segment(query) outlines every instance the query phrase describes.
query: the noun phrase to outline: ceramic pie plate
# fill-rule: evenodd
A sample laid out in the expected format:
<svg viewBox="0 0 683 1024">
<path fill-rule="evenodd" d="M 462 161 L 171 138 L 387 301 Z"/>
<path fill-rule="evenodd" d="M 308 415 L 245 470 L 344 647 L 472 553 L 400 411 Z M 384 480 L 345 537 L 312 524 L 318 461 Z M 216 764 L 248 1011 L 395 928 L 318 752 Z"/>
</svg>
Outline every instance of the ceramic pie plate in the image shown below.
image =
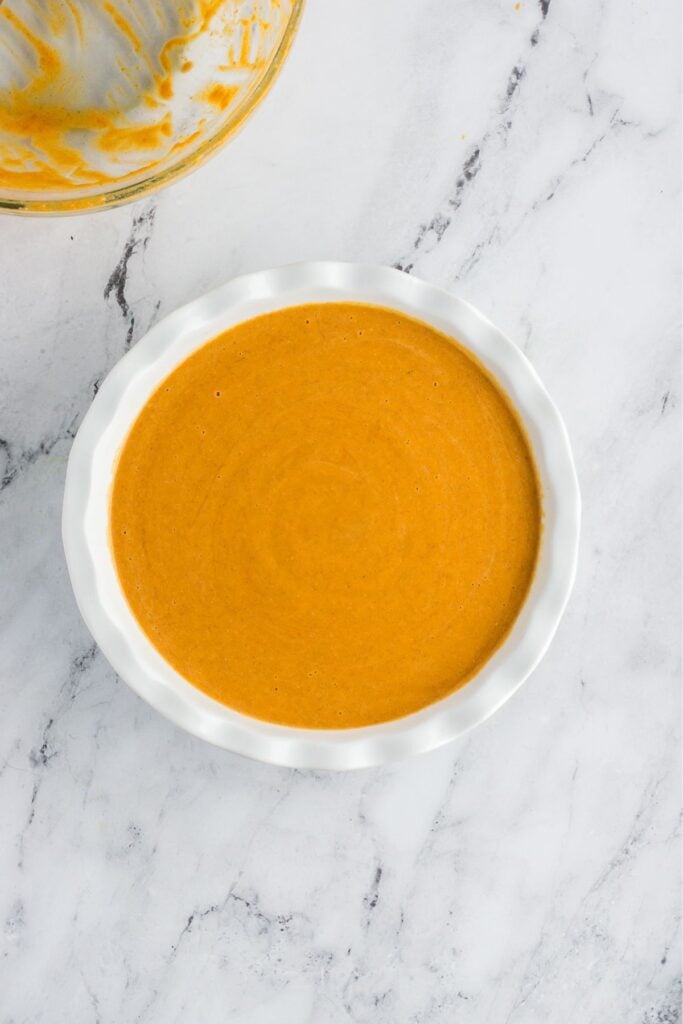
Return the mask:
<svg viewBox="0 0 683 1024">
<path fill-rule="evenodd" d="M 116 672 L 141 697 L 178 726 L 218 746 L 266 762 L 285 766 L 348 769 L 380 764 L 436 748 L 485 720 L 511 697 L 537 665 L 551 642 L 568 599 L 575 574 L 580 524 L 580 495 L 568 437 L 559 413 L 530 363 L 514 344 L 470 304 L 437 287 L 393 269 L 340 263 L 306 263 L 242 276 L 179 309 L 158 324 L 116 365 L 100 388 L 73 443 L 66 476 L 62 528 L 67 565 L 79 609 L 96 642 Z M 544 522 L 538 565 L 529 595 L 505 643 L 470 682 L 446 698 L 411 715 L 374 726 L 339 730 L 318 730 L 286 727 L 251 718 L 219 703 L 190 684 L 163 659 L 134 620 L 119 583 L 108 538 L 109 498 L 117 455 L 137 415 L 160 382 L 192 352 L 228 328 L 261 314 L 294 305 L 330 301 L 352 301 L 392 308 L 418 319 L 461 342 L 490 370 L 517 408 L 532 444 L 543 490 Z"/>
</svg>

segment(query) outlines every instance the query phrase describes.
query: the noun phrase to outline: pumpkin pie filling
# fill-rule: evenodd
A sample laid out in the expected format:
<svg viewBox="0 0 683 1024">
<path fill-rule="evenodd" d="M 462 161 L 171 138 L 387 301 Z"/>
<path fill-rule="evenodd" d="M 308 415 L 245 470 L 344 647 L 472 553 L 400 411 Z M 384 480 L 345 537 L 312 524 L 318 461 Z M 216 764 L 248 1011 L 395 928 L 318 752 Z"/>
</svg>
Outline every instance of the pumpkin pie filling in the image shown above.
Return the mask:
<svg viewBox="0 0 683 1024">
<path fill-rule="evenodd" d="M 542 519 L 540 485 L 529 441 L 509 399 L 483 366 L 465 349 L 430 326 L 389 309 L 353 303 L 323 303 L 286 308 L 239 324 L 196 351 L 168 376 L 147 401 L 124 443 L 115 471 L 110 506 L 111 545 L 121 586 L 139 625 L 163 657 L 192 685 L 239 712 L 275 723 L 312 728 L 350 728 L 396 719 L 441 699 L 472 679 L 508 636 L 528 593 L 538 556 Z"/>
</svg>

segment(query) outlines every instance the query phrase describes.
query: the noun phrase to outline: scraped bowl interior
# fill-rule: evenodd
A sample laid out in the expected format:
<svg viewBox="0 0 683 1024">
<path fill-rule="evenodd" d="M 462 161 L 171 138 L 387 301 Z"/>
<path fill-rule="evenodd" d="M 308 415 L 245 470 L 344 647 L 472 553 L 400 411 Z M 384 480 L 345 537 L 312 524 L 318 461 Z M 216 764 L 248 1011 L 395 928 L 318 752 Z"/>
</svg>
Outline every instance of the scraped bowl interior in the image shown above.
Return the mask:
<svg viewBox="0 0 683 1024">
<path fill-rule="evenodd" d="M 284 59 L 300 13 L 301 0 L 43 0 L 0 0 L 0 209 L 31 212 L 65 212 L 120 203 L 152 191 L 196 166 L 237 128 L 262 97 Z"/>
</svg>

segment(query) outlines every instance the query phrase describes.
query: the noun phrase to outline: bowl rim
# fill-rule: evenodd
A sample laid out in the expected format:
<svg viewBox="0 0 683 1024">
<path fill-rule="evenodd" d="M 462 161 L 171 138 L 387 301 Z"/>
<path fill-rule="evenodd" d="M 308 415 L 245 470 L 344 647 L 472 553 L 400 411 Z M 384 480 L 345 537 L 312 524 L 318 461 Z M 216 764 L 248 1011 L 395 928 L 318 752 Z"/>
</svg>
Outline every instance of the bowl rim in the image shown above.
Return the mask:
<svg viewBox="0 0 683 1024">
<path fill-rule="evenodd" d="M 237 132 L 265 97 L 278 75 L 292 46 L 302 16 L 305 0 L 291 0 L 292 8 L 278 45 L 263 74 L 237 105 L 223 124 L 195 150 L 165 169 L 138 180 L 78 197 L 40 198 L 7 195 L 0 192 L 0 213 L 11 213 L 29 215 L 67 215 L 112 208 L 147 197 L 198 168 Z"/>
<path fill-rule="evenodd" d="M 580 493 L 568 435 L 558 411 L 529 361 L 510 339 L 467 302 L 438 287 L 393 268 L 337 262 L 295 264 L 240 276 L 175 311 L 155 325 L 113 368 L 100 387 L 73 442 L 67 466 L 62 517 L 62 534 L 67 566 L 78 606 L 89 631 L 114 669 L 134 691 L 175 724 L 215 745 L 268 763 L 299 768 L 349 769 L 376 765 L 434 749 L 485 720 L 519 689 L 547 650 L 566 606 L 575 576 L 580 528 Z M 180 676 L 158 653 L 134 619 L 120 587 L 109 542 L 109 491 L 120 446 L 153 389 L 187 356 L 227 328 L 265 312 L 314 301 L 352 301 L 389 307 L 426 322 L 456 339 L 486 366 L 511 399 L 530 437 L 542 484 L 544 524 L 538 566 L 528 597 L 506 641 L 470 682 L 436 703 L 404 717 L 377 725 L 341 730 L 304 729 L 273 724 L 246 716 L 215 701 Z"/>
</svg>

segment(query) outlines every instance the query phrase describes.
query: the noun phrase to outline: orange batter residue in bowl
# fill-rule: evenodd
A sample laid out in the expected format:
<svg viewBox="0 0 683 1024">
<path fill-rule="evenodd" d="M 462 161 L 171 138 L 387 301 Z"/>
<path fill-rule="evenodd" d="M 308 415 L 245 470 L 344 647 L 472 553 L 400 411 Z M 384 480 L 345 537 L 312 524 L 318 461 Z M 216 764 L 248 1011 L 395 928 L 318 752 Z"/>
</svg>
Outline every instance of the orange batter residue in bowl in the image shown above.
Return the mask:
<svg viewBox="0 0 683 1024">
<path fill-rule="evenodd" d="M 185 153 L 194 151 L 223 128 L 230 116 L 255 93 L 276 53 L 293 11 L 289 0 L 124 0 L 0 0 L 0 193 L 0 201 L 29 203 L 91 199 L 108 187 L 137 181 L 170 167 Z"/>
<path fill-rule="evenodd" d="M 539 484 L 529 443 L 510 402 L 480 364 L 465 350 L 425 324 L 381 307 L 331 302 L 290 308 L 244 322 L 204 346 L 179 366 L 150 397 L 127 438 L 117 466 L 111 498 L 111 540 L 121 585 L 138 623 L 162 655 L 192 684 L 238 711 L 273 722 L 315 728 L 363 726 L 400 717 L 440 699 L 471 679 L 504 641 L 527 595 L 537 559 L 542 517 Z"/>
</svg>

